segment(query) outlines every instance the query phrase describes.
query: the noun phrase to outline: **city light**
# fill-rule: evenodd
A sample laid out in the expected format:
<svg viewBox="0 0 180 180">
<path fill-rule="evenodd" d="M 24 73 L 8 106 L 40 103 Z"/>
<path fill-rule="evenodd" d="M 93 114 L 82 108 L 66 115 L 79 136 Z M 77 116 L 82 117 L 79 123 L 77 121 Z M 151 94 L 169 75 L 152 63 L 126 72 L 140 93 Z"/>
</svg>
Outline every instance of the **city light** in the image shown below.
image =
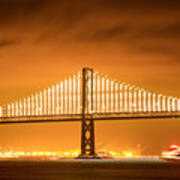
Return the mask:
<svg viewBox="0 0 180 180">
<path fill-rule="evenodd" d="M 30 151 L 32 152 L 26 151 L 14 151 L 12 150 L 0 152 L 0 159 L 52 159 L 57 160 L 55 159 L 70 158 L 75 158 L 79 156 L 80 152 L 79 148 L 74 150 L 64 151 Z M 126 150 L 119 152 L 113 150 L 107 149 L 101 149 L 97 151 L 97 155 L 103 159 L 104 158 L 110 158 L 108 159 L 117 158 L 130 158 L 141 157 L 142 155 L 138 151 L 130 149 L 131 150 Z"/>
</svg>

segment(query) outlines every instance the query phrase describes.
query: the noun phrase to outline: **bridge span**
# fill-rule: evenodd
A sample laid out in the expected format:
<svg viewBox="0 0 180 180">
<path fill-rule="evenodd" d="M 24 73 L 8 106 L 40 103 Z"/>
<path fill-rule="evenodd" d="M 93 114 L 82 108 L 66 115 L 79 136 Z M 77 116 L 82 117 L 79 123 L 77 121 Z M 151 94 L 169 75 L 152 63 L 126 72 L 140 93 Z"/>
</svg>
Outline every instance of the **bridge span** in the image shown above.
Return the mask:
<svg viewBox="0 0 180 180">
<path fill-rule="evenodd" d="M 82 123 L 81 134 L 81 154 L 80 158 L 96 158 L 95 148 L 94 125 L 94 121 L 107 120 L 128 120 L 157 119 L 180 119 L 180 98 L 169 96 L 159 93 L 155 93 L 145 89 L 119 81 L 101 73 L 97 72 L 90 68 L 83 68 L 82 71 L 77 73 L 58 83 L 39 92 L 6 104 L 0 107 L 0 124 L 31 123 L 54 122 L 67 122 L 69 121 L 74 122 L 78 121 Z"/>
</svg>

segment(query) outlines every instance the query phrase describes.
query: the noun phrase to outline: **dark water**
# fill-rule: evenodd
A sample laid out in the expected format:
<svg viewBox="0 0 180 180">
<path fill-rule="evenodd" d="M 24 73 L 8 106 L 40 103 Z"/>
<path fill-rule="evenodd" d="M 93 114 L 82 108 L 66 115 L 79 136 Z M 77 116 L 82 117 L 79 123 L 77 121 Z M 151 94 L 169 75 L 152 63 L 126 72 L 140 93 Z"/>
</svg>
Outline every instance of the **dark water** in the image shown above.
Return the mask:
<svg viewBox="0 0 180 180">
<path fill-rule="evenodd" d="M 115 179 L 122 180 L 157 180 L 155 179 L 162 180 L 171 180 L 176 179 L 174 180 L 180 179 L 180 164 L 176 162 L 153 161 L 140 161 L 134 160 L 136 161 L 116 160 L 58 160 L 54 161 L 46 160 L 4 160 L 0 162 L 0 180 L 117 180 Z"/>
</svg>

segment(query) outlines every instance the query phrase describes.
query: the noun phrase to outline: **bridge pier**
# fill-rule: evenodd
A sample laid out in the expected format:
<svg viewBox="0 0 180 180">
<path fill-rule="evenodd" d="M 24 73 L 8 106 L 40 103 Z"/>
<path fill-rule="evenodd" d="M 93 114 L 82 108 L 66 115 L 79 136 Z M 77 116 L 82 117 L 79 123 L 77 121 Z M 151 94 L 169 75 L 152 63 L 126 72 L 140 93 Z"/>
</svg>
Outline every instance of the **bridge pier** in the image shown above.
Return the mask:
<svg viewBox="0 0 180 180">
<path fill-rule="evenodd" d="M 92 117 L 93 115 L 93 69 L 85 68 L 83 68 L 82 73 L 82 116 L 81 135 L 81 153 L 79 157 L 79 158 L 86 159 L 91 159 L 98 158 L 96 155 L 95 151 L 95 147 L 94 128 L 94 121 Z"/>
</svg>

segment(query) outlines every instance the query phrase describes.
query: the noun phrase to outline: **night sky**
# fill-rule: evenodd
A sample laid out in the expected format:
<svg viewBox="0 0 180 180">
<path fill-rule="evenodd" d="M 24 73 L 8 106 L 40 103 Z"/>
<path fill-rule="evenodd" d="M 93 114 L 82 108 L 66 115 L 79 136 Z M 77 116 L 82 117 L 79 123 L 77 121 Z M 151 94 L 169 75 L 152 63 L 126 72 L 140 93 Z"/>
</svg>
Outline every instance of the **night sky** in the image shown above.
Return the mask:
<svg viewBox="0 0 180 180">
<path fill-rule="evenodd" d="M 13 0 L 0 0 L 0 105 L 4 104 L 25 96 L 30 95 L 75 73 L 85 66 L 91 67 L 100 72 L 107 74 L 116 79 L 145 88 L 153 92 L 180 97 L 180 49 L 180 0 L 126 0 L 122 1 L 114 0 Z M 177 120 L 146 120 L 142 121 L 118 121 L 100 122 L 96 123 L 96 142 L 97 148 L 103 147 L 118 150 L 129 148 L 134 148 L 137 144 L 141 144 L 144 148 L 144 153 L 151 154 L 158 154 L 170 144 L 180 144 L 180 122 Z M 55 124 L 23 125 L 0 126 L 0 144 L 4 149 L 27 150 L 53 150 L 78 148 L 80 144 L 80 123 L 53 123 Z"/>
</svg>

